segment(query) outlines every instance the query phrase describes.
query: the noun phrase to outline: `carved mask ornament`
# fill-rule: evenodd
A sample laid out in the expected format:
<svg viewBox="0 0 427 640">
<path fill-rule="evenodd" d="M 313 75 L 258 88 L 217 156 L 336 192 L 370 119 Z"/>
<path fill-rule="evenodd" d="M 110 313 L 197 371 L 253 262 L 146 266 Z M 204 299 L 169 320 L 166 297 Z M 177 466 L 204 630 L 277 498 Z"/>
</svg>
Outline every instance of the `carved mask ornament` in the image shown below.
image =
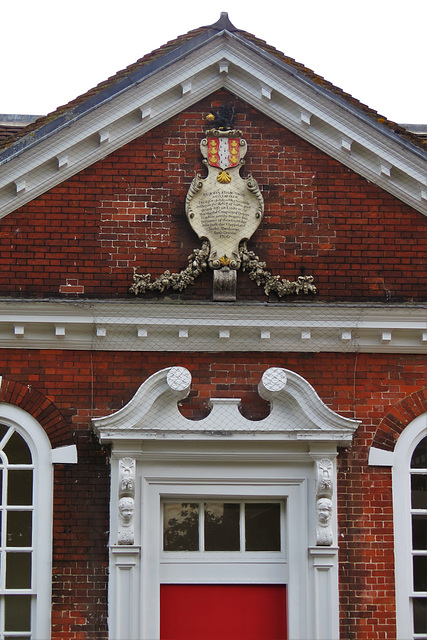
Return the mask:
<svg viewBox="0 0 427 640">
<path fill-rule="evenodd" d="M 166 271 L 152 282 L 150 274 L 140 275 L 134 272 L 134 283 L 129 290 L 137 295 L 150 291 L 171 289 L 181 291 L 194 282 L 195 278 L 209 267 L 213 270 L 213 300 L 236 300 L 236 290 L 237 272 L 241 267 L 258 286 L 263 286 L 266 294 L 274 292 L 279 296 L 294 293 L 315 293 L 312 276 L 301 276 L 294 282 L 272 275 L 253 252 L 247 250 L 247 242 L 258 228 L 264 213 L 264 201 L 256 180 L 250 175 L 243 179 L 240 174 L 247 150 L 247 143 L 242 137 L 242 132 L 234 128 L 235 119 L 234 108 L 223 105 L 217 112 L 212 111 L 207 118 L 215 127 L 205 132 L 206 136 L 201 142 L 200 147 L 204 162 L 209 174 L 204 178 L 198 173 L 190 185 L 185 202 L 185 210 L 189 223 L 202 242 L 202 248 L 194 250 L 188 259 L 188 266 L 177 274 Z"/>
</svg>

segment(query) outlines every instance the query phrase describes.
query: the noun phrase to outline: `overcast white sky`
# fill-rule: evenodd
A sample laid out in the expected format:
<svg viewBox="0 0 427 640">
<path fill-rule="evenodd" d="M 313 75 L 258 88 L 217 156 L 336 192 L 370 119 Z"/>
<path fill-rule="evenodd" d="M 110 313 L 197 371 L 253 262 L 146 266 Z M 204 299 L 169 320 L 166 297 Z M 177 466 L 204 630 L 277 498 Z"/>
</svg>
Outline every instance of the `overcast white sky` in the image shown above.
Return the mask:
<svg viewBox="0 0 427 640">
<path fill-rule="evenodd" d="M 56 0 L 4 0 L 0 14 L 2 26 L 0 40 L 0 113 L 31 114 L 45 114 L 66 103 L 164 43 L 194 28 L 216 22 L 222 11 L 228 11 L 230 20 L 236 27 L 249 31 L 305 65 L 390 119 L 402 123 L 427 123 L 426 38 L 427 16 L 427 0 L 316 0 L 234 0 L 220 4 L 198 0 L 74 0 L 67 2 Z"/>
</svg>

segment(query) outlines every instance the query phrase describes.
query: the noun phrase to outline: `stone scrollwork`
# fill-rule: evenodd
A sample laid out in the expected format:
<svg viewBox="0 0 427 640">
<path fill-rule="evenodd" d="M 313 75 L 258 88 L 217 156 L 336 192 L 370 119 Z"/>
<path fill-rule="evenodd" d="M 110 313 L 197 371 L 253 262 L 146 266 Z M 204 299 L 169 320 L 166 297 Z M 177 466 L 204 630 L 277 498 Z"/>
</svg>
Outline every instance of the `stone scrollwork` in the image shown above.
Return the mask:
<svg viewBox="0 0 427 640">
<path fill-rule="evenodd" d="M 316 546 L 331 546 L 333 542 L 333 537 L 331 524 L 333 505 L 332 501 L 333 487 L 333 461 L 327 458 L 316 461 L 317 472 L 316 485 Z"/>
<path fill-rule="evenodd" d="M 124 457 L 119 462 L 118 521 L 118 545 L 134 545 L 134 518 L 135 502 L 134 498 L 135 494 L 135 468 L 136 464 L 134 459 L 129 457 Z"/>
<path fill-rule="evenodd" d="M 333 465 L 332 460 L 326 458 L 317 461 L 317 473 L 316 490 L 318 498 L 323 497 L 331 498 L 333 491 Z"/>
</svg>

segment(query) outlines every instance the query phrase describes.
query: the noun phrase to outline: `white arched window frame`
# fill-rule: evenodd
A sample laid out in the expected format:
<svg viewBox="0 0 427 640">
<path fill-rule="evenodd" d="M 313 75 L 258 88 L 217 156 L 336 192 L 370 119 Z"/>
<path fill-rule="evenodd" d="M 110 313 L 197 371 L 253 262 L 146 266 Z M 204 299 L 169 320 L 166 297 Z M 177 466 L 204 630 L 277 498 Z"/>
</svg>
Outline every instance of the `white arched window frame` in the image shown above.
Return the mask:
<svg viewBox="0 0 427 640">
<path fill-rule="evenodd" d="M 395 563 L 396 602 L 397 614 L 397 640 L 422 640 L 427 639 L 427 633 L 414 633 L 413 612 L 413 599 L 419 597 L 424 598 L 427 594 L 414 591 L 413 574 L 412 516 L 413 512 L 411 498 L 411 462 L 414 451 L 419 444 L 427 435 L 427 412 L 412 421 L 405 429 L 400 436 L 393 452 L 389 452 L 374 448 L 370 449 L 369 464 L 377 466 L 392 466 Z"/>
<path fill-rule="evenodd" d="M 0 403 L 0 423 L 5 429 L 0 442 L 2 468 L 13 469 L 13 465 L 8 464 L 3 448 L 15 432 L 19 434 L 28 446 L 31 453 L 31 464 L 21 465 L 21 468 L 32 469 L 32 529 L 31 552 L 31 586 L 21 594 L 31 596 L 31 631 L 19 634 L 19 637 L 28 638 L 32 640 L 48 640 L 51 636 L 51 593 L 53 494 L 53 463 L 76 463 L 76 449 L 74 445 L 52 450 L 49 439 L 41 425 L 29 414 L 21 408 L 5 403 Z M 16 633 L 8 633 L 4 631 L 4 599 L 9 595 L 19 595 L 19 589 L 9 589 L 4 578 L 0 591 L 1 638 L 16 637 Z M 2 561 L 8 551 L 5 547 L 6 533 L 4 530 L 2 540 Z M 2 500 L 2 511 L 6 511 L 6 506 Z M 19 511 L 20 507 L 11 507 Z"/>
</svg>

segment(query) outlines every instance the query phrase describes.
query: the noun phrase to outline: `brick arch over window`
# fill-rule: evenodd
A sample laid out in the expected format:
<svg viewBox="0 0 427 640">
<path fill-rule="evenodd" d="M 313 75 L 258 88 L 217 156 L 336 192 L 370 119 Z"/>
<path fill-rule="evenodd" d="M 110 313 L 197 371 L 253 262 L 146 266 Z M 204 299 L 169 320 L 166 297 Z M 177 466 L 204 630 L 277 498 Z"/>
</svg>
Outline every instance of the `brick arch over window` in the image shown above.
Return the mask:
<svg viewBox="0 0 427 640">
<path fill-rule="evenodd" d="M 424 412 L 427 412 L 427 387 L 407 396 L 392 408 L 392 409 L 382 420 L 375 434 L 372 445 L 375 448 L 391 451 L 393 451 L 398 438 L 407 425 Z"/>
<path fill-rule="evenodd" d="M 21 408 L 35 418 L 44 429 L 50 440 L 52 448 L 54 448 L 72 443 L 72 438 L 70 428 L 64 417 L 53 402 L 41 392 L 28 385 L 13 381 L 0 378 L 1 382 L 0 393 L 0 402 L 5 402 Z"/>
</svg>

